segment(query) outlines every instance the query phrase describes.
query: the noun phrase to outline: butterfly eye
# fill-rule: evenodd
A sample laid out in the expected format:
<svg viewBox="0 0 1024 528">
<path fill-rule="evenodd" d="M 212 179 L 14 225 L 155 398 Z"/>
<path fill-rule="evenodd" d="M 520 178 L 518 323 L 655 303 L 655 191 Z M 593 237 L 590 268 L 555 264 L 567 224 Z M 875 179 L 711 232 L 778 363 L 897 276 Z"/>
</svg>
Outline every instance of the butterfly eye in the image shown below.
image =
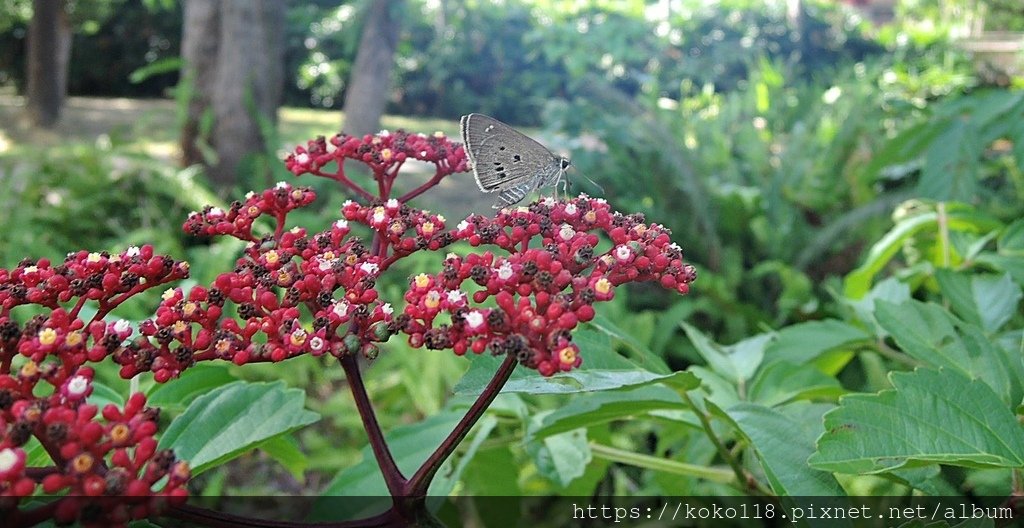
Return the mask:
<svg viewBox="0 0 1024 528">
<path fill-rule="evenodd" d="M 565 158 L 561 158 L 560 160 L 560 164 L 561 170 L 566 170 L 571 164 L 569 160 Z"/>
</svg>

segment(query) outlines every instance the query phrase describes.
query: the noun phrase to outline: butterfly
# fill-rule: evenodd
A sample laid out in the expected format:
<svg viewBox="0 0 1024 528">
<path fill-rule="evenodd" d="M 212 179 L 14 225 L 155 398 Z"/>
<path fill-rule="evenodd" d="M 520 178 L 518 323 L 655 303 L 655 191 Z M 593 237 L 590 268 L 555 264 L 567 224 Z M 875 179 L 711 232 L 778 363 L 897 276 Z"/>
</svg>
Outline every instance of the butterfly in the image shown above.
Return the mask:
<svg viewBox="0 0 1024 528">
<path fill-rule="evenodd" d="M 461 134 L 477 185 L 485 193 L 498 192 L 498 200 L 492 207 L 499 209 L 520 202 L 526 195 L 543 187 L 562 185 L 566 188 L 565 172 L 571 165 L 568 159 L 554 154 L 540 143 L 495 118 L 476 113 L 472 113 L 461 117 Z"/>
</svg>

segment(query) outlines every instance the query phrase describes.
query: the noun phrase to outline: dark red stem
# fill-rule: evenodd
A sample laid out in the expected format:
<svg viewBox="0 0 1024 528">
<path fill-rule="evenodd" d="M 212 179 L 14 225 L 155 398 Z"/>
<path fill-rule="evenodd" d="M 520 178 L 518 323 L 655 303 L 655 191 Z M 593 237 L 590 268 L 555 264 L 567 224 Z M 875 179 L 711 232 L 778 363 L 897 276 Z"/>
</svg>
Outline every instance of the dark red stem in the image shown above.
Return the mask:
<svg viewBox="0 0 1024 528">
<path fill-rule="evenodd" d="M 513 372 L 517 364 L 516 358 L 508 354 L 505 359 L 483 391 L 467 412 L 451 432 L 406 484 L 405 489 L 405 496 L 425 496 L 429 486 L 434 476 L 444 462 L 455 450 L 500 392 Z"/>
<path fill-rule="evenodd" d="M 418 196 L 438 184 L 448 173 L 442 172 L 439 166 L 432 178 L 423 184 L 402 196 L 398 198 L 399 202 L 405 203 Z"/>
<path fill-rule="evenodd" d="M 313 174 L 340 182 L 347 187 L 353 192 L 364 199 L 373 201 L 376 197 L 350 180 L 345 175 L 341 160 L 340 162 L 339 160 L 337 172 L 332 174 L 326 173 L 320 170 L 312 171 L 310 172 Z"/>
<path fill-rule="evenodd" d="M 339 360 L 345 372 L 348 384 L 364 427 L 367 433 L 371 448 L 380 468 L 389 491 L 392 496 L 401 496 L 404 491 L 405 478 L 398 467 L 388 447 L 365 388 L 355 356 L 347 355 Z"/>
</svg>

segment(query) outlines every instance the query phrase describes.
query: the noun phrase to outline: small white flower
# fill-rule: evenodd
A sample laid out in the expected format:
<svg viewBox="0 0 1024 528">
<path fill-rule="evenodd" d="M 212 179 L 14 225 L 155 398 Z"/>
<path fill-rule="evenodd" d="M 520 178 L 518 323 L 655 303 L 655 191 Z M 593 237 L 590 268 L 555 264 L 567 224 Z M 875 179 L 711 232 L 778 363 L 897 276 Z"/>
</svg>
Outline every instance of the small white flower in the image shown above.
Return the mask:
<svg viewBox="0 0 1024 528">
<path fill-rule="evenodd" d="M 497 274 L 499 279 L 503 280 L 507 280 L 512 277 L 514 272 L 511 264 L 506 260 L 499 268 Z"/>
<path fill-rule="evenodd" d="M 348 221 L 344 219 L 340 219 L 335 222 L 334 225 L 335 228 L 343 230 L 348 228 Z"/>
<path fill-rule="evenodd" d="M 325 272 L 333 268 L 334 264 L 339 260 L 335 258 L 333 259 L 320 259 L 318 266 L 318 269 Z"/>
<path fill-rule="evenodd" d="M 393 314 L 394 310 L 391 304 L 390 303 L 386 303 L 381 306 L 381 310 L 384 314 L 389 316 Z"/>
<path fill-rule="evenodd" d="M 464 302 L 466 298 L 466 294 L 459 290 L 451 290 L 447 292 L 447 299 L 448 303 L 454 305 L 459 306 Z"/>
<path fill-rule="evenodd" d="M 128 257 L 135 257 L 140 255 L 141 251 L 139 247 L 137 246 L 129 246 L 124 254 Z"/>
<path fill-rule="evenodd" d="M 6 448 L 0 451 L 0 473 L 11 471 L 18 462 L 19 458 L 14 448 Z"/>
<path fill-rule="evenodd" d="M 334 304 L 333 311 L 334 314 L 339 317 L 342 318 L 346 317 L 348 313 L 350 305 L 347 301 L 339 301 Z"/>
<path fill-rule="evenodd" d="M 390 198 L 386 203 L 386 207 L 393 210 L 398 209 L 400 205 L 398 200 L 394 198 Z"/>
<path fill-rule="evenodd" d="M 355 202 L 351 200 L 345 200 L 347 201 L 343 202 L 343 208 L 346 208 L 356 204 L 355 203 Z"/>
<path fill-rule="evenodd" d="M 677 243 L 673 242 L 668 245 L 668 247 L 671 249 L 677 251 L 681 251 L 681 248 Z"/>
<path fill-rule="evenodd" d="M 131 330 L 131 326 L 128 320 L 120 319 L 114 324 L 113 328 L 116 333 L 122 333 Z"/>
<path fill-rule="evenodd" d="M 306 153 L 300 153 L 294 157 L 295 162 L 296 162 L 303 165 L 309 163 L 310 159 L 309 155 Z"/>
<path fill-rule="evenodd" d="M 594 200 L 598 203 L 602 204 L 606 204 L 607 202 L 605 199 L 601 198 L 597 198 Z"/>
<path fill-rule="evenodd" d="M 564 241 L 569 241 L 576 233 L 575 229 L 571 225 L 567 224 L 563 224 L 560 228 L 559 233 L 559 237 Z"/>
<path fill-rule="evenodd" d="M 224 216 L 224 210 L 218 207 L 215 207 L 211 208 L 208 214 L 209 218 L 220 218 Z"/>
<path fill-rule="evenodd" d="M 365 262 L 360 265 L 360 270 L 368 274 L 372 275 L 376 273 L 379 268 L 378 264 L 370 262 Z"/>
<path fill-rule="evenodd" d="M 616 246 L 614 255 L 616 259 L 622 261 L 626 261 L 630 259 L 632 255 L 632 251 L 629 247 L 624 245 Z"/>
<path fill-rule="evenodd" d="M 466 314 L 465 319 L 466 322 L 469 327 L 474 330 L 480 328 L 484 323 L 484 315 L 480 311 L 474 310 Z"/>
<path fill-rule="evenodd" d="M 290 185 L 286 182 L 285 181 L 281 181 L 274 185 L 276 189 L 289 189 Z"/>
<path fill-rule="evenodd" d="M 556 203 L 553 197 L 546 197 L 542 200 L 542 204 L 546 206 L 552 206 Z"/>
<path fill-rule="evenodd" d="M 174 297 L 175 293 L 175 289 L 173 288 L 168 288 L 161 296 L 163 300 L 168 300 Z"/>
<path fill-rule="evenodd" d="M 247 199 L 246 200 L 252 199 L 254 196 L 255 198 L 255 192 L 251 191 L 249 191 L 243 196 Z"/>
<path fill-rule="evenodd" d="M 79 398 L 84 395 L 88 391 L 90 384 L 90 380 L 84 376 L 78 375 L 71 378 L 68 382 L 67 387 L 68 395 L 75 398 Z"/>
<path fill-rule="evenodd" d="M 462 220 L 456 227 L 457 231 L 463 231 L 467 229 L 471 225 L 466 220 Z"/>
<path fill-rule="evenodd" d="M 577 212 L 577 208 L 574 203 L 570 203 L 568 204 L 567 204 L 564 210 L 566 214 L 571 215 L 575 215 Z"/>
</svg>

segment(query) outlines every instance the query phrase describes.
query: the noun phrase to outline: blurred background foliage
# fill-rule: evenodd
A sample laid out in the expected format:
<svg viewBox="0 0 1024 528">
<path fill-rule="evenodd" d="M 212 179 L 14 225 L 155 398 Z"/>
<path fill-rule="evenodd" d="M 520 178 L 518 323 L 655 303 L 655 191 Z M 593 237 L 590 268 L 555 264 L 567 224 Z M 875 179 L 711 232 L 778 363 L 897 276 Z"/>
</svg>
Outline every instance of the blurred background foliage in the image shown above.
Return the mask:
<svg viewBox="0 0 1024 528">
<path fill-rule="evenodd" d="M 795 328 L 808 321 L 837 318 L 871 331 L 879 323 L 845 296 L 852 278 L 862 296 L 875 277 L 899 282 L 900 293 L 948 304 L 950 295 L 930 273 L 941 266 L 986 279 L 999 272 L 1022 284 L 1020 240 L 1024 210 L 1024 94 L 1020 69 L 995 81 L 982 75 L 961 43 L 978 29 L 1024 32 L 1024 10 L 1018 0 L 902 0 L 881 24 L 850 3 L 808 1 L 796 17 L 782 0 L 661 1 L 411 0 L 404 11 L 386 127 L 457 135 L 458 115 L 480 111 L 521 127 L 568 154 L 578 169 L 603 187 L 603 195 L 620 211 L 644 211 L 650 221 L 667 225 L 701 273 L 692 295 L 682 300 L 640 287 L 616 298 L 606 317 L 629 334 L 607 328 L 606 348 L 649 351 L 677 370 L 703 361 L 698 340 L 684 338 L 683 320 L 717 343 L 744 343 L 760 332 Z M 185 238 L 179 227 L 187 212 L 218 201 L 191 172 L 176 167 L 171 155 L 145 147 L 146 140 L 174 141 L 174 119 L 152 126 L 94 138 L 71 137 L 35 144 L 0 135 L 0 266 L 11 267 L 25 255 L 56 257 L 77 248 L 106 249 L 145 241 L 191 262 L 200 284 L 233 264 L 233 247 Z M 75 39 L 69 85 L 71 95 L 167 98 L 176 84 L 182 19 L 178 2 L 157 0 L 74 1 Z M 366 1 L 288 1 L 285 103 L 277 142 L 285 149 L 321 133 L 331 135 L 354 61 Z M 393 340 L 376 365 L 370 393 L 395 412 L 384 415 L 386 429 L 441 410 L 464 365 L 459 359 L 410 350 Z M 313 476 L 304 485 L 318 490 L 330 473 L 357 461 L 362 438 L 342 385 L 342 376 L 309 357 L 282 375 L 298 385 L 312 379 L 311 407 L 333 419 L 301 433 Z M 554 470 L 538 461 L 531 473 L 520 468 L 519 490 L 589 494 L 605 469 L 616 475 L 606 491 L 658 495 L 691 477 L 607 465 L 590 465 L 573 487 L 558 488 Z M 628 424 L 612 444 L 642 450 L 643 438 L 654 438 L 655 451 L 698 464 L 714 458 L 706 438 L 666 426 L 672 417 Z M 26 1 L 0 0 L 0 84 L 8 93 L 23 89 Z M 854 366 L 838 374 L 852 359 L 825 358 L 848 389 L 884 389 L 888 347 L 879 340 Z M 952 229 L 893 235 L 911 219 L 940 211 L 949 202 L 969 217 Z M 497 429 L 514 437 L 530 426 L 517 395 L 496 406 Z M 474 459 L 474 464 L 523 468 L 522 459 L 542 460 L 546 453 L 492 449 Z M 434 262 L 424 255 L 382 288 L 399 291 L 412 273 Z M 444 212 L 475 190 L 466 178 L 446 202 L 427 204 Z M 201 481 L 212 489 L 253 484 L 208 472 Z M 1014 307 L 1005 323 L 1007 342 L 1019 337 L 1024 317 Z M 311 231 L 331 221 L 334 210 L 306 215 Z M 246 377 L 280 378 L 282 369 L 247 369 Z M 862 493 L 902 485 L 880 480 L 860 483 Z M 591 438 L 612 436 L 605 423 L 590 430 Z M 692 479 L 692 494 L 719 492 Z M 540 396 L 530 404 L 550 410 L 553 396 Z M 124 317 L 142 319 L 149 313 L 138 307 Z M 494 484 L 467 479 L 479 492 Z M 273 465 L 265 459 L 246 459 L 242 464 Z M 596 192 L 577 176 L 577 189 Z M 344 197 L 326 193 L 333 207 Z M 988 485 L 979 471 L 974 484 Z"/>
</svg>

